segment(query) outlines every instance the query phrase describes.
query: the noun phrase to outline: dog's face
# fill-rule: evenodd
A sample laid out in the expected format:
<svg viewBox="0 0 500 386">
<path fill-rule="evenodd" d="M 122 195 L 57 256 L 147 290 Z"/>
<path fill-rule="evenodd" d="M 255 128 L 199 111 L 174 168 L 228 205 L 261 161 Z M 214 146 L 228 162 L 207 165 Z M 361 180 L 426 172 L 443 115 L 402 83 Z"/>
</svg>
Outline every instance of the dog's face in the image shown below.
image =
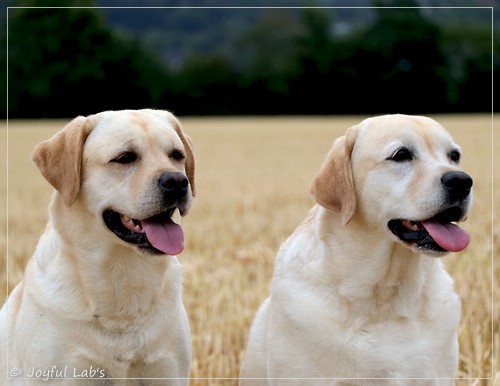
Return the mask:
<svg viewBox="0 0 500 386">
<path fill-rule="evenodd" d="M 192 147 L 189 139 L 182 131 L 179 123 L 172 114 L 164 111 L 139 110 L 135 111 L 109 111 L 84 118 L 78 117 L 51 139 L 40 144 L 35 151 L 34 160 L 48 180 L 59 192 L 68 208 L 74 205 L 85 208 L 113 240 L 130 246 L 143 253 L 176 255 L 183 250 L 183 229 L 171 218 L 177 208 L 182 216 L 187 213 L 191 205 L 194 192 L 194 160 Z"/>
<path fill-rule="evenodd" d="M 432 119 L 414 116 L 392 115 L 368 119 L 348 130 L 347 134 L 336 141 L 319 175 L 313 182 L 312 194 L 321 205 L 340 212 L 344 224 L 355 218 L 370 227 L 383 227 L 388 236 L 412 249 L 432 255 L 439 255 L 448 251 L 458 251 L 464 249 L 470 240 L 468 234 L 454 223 L 465 219 L 471 204 L 472 178 L 459 168 L 461 151 L 446 130 Z"/>
</svg>

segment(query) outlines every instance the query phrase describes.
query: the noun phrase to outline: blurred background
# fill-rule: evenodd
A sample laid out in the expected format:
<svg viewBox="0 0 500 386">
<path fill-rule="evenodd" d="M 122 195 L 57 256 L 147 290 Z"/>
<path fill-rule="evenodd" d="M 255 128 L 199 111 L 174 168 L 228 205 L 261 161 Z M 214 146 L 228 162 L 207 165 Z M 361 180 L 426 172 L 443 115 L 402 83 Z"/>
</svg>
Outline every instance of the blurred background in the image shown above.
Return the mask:
<svg viewBox="0 0 500 386">
<path fill-rule="evenodd" d="M 7 76 L 0 79 L 1 89 L 8 90 L 7 101 L 0 101 L 0 113 L 7 118 L 52 118 L 91 114 L 102 110 L 151 107 L 168 109 L 178 115 L 370 114 L 402 112 L 420 114 L 492 111 L 492 75 L 498 76 L 500 64 L 500 33 L 493 26 L 500 16 L 492 8 L 500 6 L 500 0 L 254 0 L 250 1 L 198 0 L 116 0 L 7 0 L 0 27 L 0 39 L 9 49 L 1 53 Z M 235 5 L 256 8 L 230 8 Z"/>
</svg>

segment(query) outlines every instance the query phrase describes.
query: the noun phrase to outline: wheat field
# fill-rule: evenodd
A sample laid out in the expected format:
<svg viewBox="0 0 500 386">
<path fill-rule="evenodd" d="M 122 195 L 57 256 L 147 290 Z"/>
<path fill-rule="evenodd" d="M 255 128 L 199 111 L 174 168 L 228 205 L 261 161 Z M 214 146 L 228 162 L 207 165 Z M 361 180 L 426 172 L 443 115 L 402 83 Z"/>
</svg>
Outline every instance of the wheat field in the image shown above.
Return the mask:
<svg viewBox="0 0 500 386">
<path fill-rule="evenodd" d="M 184 302 L 189 316 L 193 342 L 192 385 L 236 385 L 240 362 L 244 355 L 248 329 L 257 309 L 268 293 L 275 254 L 281 244 L 291 233 L 314 203 L 308 194 L 310 182 L 317 172 L 334 139 L 363 117 L 317 117 L 181 118 L 181 122 L 195 143 L 197 196 L 190 214 L 183 219 L 186 247 L 179 259 L 185 268 Z M 493 118 L 488 115 L 443 115 L 434 117 L 450 131 L 463 150 L 463 168 L 474 177 L 474 206 L 464 227 L 471 235 L 471 245 L 461 254 L 450 254 L 443 258 L 462 300 L 462 318 L 459 332 L 460 364 L 457 385 L 487 385 L 500 384 L 499 364 L 500 336 L 500 283 L 499 241 L 492 238 L 500 233 L 500 224 L 497 218 L 498 211 L 500 176 L 493 177 L 493 167 L 498 176 L 500 160 L 496 155 L 500 147 L 498 138 L 493 144 Z M 0 299 L 4 300 L 8 292 L 22 277 L 24 266 L 31 255 L 45 225 L 51 188 L 31 163 L 31 153 L 34 145 L 63 127 L 66 121 L 4 121 L 1 133 L 1 201 L 0 264 L 10 269 L 0 270 Z"/>
</svg>

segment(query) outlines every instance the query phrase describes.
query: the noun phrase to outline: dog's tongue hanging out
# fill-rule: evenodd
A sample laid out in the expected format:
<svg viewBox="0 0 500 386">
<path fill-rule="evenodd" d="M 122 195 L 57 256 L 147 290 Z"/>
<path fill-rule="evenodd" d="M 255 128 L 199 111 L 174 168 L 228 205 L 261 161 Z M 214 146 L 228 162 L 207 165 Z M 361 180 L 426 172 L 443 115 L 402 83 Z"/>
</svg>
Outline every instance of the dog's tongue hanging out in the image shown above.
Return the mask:
<svg viewBox="0 0 500 386">
<path fill-rule="evenodd" d="M 174 222 L 171 218 L 162 218 L 161 221 L 144 220 L 141 222 L 144 231 L 150 243 L 157 249 L 168 255 L 176 255 L 182 252 L 184 248 L 184 237 L 182 227 Z"/>
<path fill-rule="evenodd" d="M 422 224 L 430 235 L 438 245 L 446 251 L 457 252 L 466 248 L 470 240 L 469 234 L 464 230 L 455 224 L 449 223 L 445 223 L 445 224 L 434 221 L 424 221 Z"/>
</svg>

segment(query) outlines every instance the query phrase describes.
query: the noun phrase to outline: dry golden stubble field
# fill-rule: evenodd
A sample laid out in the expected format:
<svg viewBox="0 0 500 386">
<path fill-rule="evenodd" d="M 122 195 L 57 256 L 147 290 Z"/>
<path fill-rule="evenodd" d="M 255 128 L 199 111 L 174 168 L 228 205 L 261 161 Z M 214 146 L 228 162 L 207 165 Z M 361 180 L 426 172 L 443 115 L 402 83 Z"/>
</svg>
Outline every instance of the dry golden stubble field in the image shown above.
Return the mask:
<svg viewBox="0 0 500 386">
<path fill-rule="evenodd" d="M 309 187 L 334 139 L 364 117 L 187 118 L 181 118 L 184 128 L 194 140 L 197 160 L 197 198 L 189 215 L 183 219 L 187 247 L 179 257 L 185 268 L 184 301 L 189 315 L 193 341 L 192 385 L 235 385 L 245 348 L 248 330 L 257 309 L 268 293 L 275 253 L 281 244 L 291 233 L 314 203 L 308 193 Z M 471 244 L 463 253 L 444 256 L 445 264 L 455 281 L 456 289 L 462 299 L 462 319 L 459 332 L 460 348 L 460 364 L 458 385 L 492 385 L 496 374 L 499 382 L 500 318 L 500 270 L 498 238 L 493 242 L 492 237 L 500 232 L 497 205 L 494 213 L 493 202 L 500 202 L 499 184 L 500 175 L 492 181 L 492 159 L 498 176 L 500 162 L 496 156 L 500 147 L 499 139 L 492 145 L 492 117 L 488 115 L 445 115 L 434 117 L 450 131 L 463 149 L 463 166 L 474 178 L 474 206 L 465 227 L 472 234 Z M 4 300 L 7 292 L 7 280 L 10 289 L 21 280 L 25 263 L 30 257 L 45 225 L 51 188 L 31 163 L 31 153 L 35 144 L 62 128 L 67 121 L 8 121 L 1 133 L 2 172 L 0 185 L 2 220 L 0 238 L 0 260 L 3 267 L 9 255 L 9 270 L 0 270 L 0 299 Z M 8 180 L 5 155 L 8 149 Z M 4 204 L 8 188 L 8 207 Z M 497 261 L 492 261 L 492 250 Z"/>
</svg>

